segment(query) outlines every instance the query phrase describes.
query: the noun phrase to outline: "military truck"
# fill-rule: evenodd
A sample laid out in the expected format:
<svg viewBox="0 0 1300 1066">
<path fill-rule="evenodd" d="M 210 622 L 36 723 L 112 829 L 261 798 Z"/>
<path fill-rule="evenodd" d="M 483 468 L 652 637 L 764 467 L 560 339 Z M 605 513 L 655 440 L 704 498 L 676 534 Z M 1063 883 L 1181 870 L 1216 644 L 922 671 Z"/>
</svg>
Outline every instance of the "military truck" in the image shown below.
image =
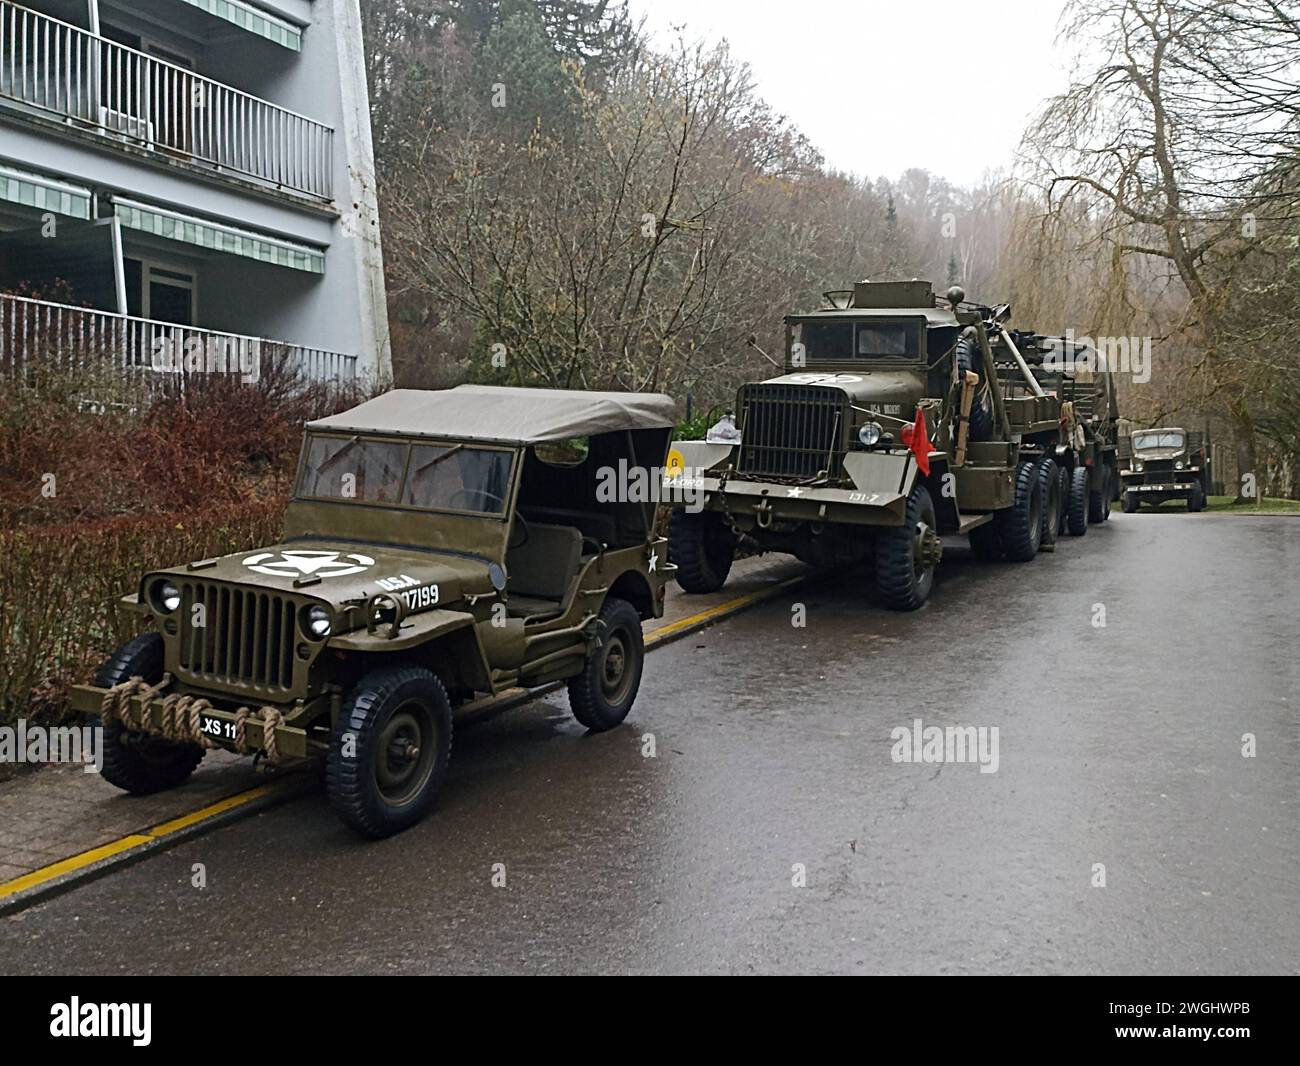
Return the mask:
<svg viewBox="0 0 1300 1066">
<path fill-rule="evenodd" d="M 211 748 L 223 748 L 283 763 L 323 758 L 328 797 L 343 822 L 376 838 L 409 826 L 428 810 L 447 774 L 454 716 L 471 713 L 496 695 L 565 680 L 573 715 L 588 730 L 607 730 L 623 722 L 636 697 L 643 667 L 642 621 L 661 616 L 668 566 L 665 540 L 654 535 L 654 499 L 598 492 L 613 469 L 662 467 L 674 420 L 674 404 L 667 396 L 463 386 L 447 391 L 395 390 L 308 425 L 281 543 L 148 572 L 129 601 L 151 628 L 109 657 L 92 684 L 74 689 L 73 708 L 98 717 L 103 727 L 103 777 L 131 793 L 151 793 L 180 784 Z"/>
<path fill-rule="evenodd" d="M 1102 369 L 1092 347 L 1063 337 L 1011 330 L 1007 332 L 1017 351 L 1043 389 L 1061 403 L 1061 437 L 1054 455 L 1058 468 L 1061 502 L 1059 532 L 1079 536 L 1086 535 L 1089 525 L 1108 521 L 1112 503 L 1120 498 L 1119 459 L 1119 407 L 1114 375 Z M 998 373 L 1006 388 L 1019 388 L 1022 375 L 1017 361 L 998 359 Z"/>
<path fill-rule="evenodd" d="M 1062 439 L 1061 402 L 1040 386 L 1005 326 L 1011 308 L 970 304 L 956 286 L 939 303 L 928 281 L 899 282 L 863 282 L 824 294 L 828 307 L 786 318 L 786 355 L 780 376 L 740 387 L 735 407 L 740 441 L 711 434 L 703 441 L 675 441 L 664 486 L 683 502 L 671 515 L 669 542 L 678 583 L 687 593 L 710 592 L 724 584 L 737 548 L 787 552 L 818 567 L 843 568 L 871 560 L 881 601 L 894 610 L 916 610 L 930 594 L 945 534 L 964 534 L 981 557 L 1030 561 L 1059 527 L 1060 477 L 1056 457 Z M 1014 377 L 999 375 L 1003 363 L 1014 366 Z"/>
<path fill-rule="evenodd" d="M 1125 513 L 1136 513 L 1143 504 L 1157 506 L 1168 500 L 1185 500 L 1187 512 L 1198 512 L 1204 509 L 1211 486 L 1210 458 L 1205 435 L 1178 427 L 1162 427 L 1132 432 L 1124 442 L 1121 476 L 1123 485 L 1122 507 Z"/>
</svg>

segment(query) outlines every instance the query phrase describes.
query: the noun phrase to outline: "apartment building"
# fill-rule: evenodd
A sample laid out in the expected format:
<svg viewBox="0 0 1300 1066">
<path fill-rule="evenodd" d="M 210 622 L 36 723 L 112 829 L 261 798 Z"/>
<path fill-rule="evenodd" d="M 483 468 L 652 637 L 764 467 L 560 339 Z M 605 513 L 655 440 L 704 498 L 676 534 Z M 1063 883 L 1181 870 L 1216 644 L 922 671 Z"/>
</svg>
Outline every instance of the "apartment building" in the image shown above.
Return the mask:
<svg viewBox="0 0 1300 1066">
<path fill-rule="evenodd" d="M 142 379 L 187 369 L 241 370 L 246 380 L 272 362 L 286 362 L 312 380 L 384 380 L 391 366 L 358 0 L 0 0 L 0 373 L 44 361 L 105 355 Z"/>
</svg>

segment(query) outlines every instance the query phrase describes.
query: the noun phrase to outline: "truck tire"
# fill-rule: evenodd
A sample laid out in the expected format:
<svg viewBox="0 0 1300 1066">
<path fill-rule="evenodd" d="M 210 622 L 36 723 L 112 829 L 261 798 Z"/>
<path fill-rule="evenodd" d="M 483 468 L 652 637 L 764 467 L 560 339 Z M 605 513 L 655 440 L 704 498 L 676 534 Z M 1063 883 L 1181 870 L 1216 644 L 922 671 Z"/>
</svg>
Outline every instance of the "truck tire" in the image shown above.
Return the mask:
<svg viewBox="0 0 1300 1066">
<path fill-rule="evenodd" d="M 693 513 L 677 508 L 670 516 L 668 549 L 670 561 L 676 565 L 676 581 L 684 592 L 698 594 L 714 592 L 724 584 L 732 565 L 735 547 L 735 537 L 725 525 L 722 514 L 707 511 Z"/>
<path fill-rule="evenodd" d="M 1037 462 L 1023 461 L 1016 467 L 1014 503 L 1011 507 L 998 512 L 994 520 L 1007 560 L 1026 563 L 1035 557 L 1040 547 L 1043 518 L 1042 496 L 1039 475 L 1039 466 Z"/>
<path fill-rule="evenodd" d="M 972 404 L 970 415 L 968 440 L 973 441 L 987 441 L 993 433 L 993 414 L 991 402 L 987 395 L 982 395 L 982 356 L 977 341 L 973 338 L 963 337 L 958 340 L 956 351 L 956 358 L 959 380 L 964 380 L 965 371 L 972 371 L 981 376 L 981 385 L 977 385 Z"/>
<path fill-rule="evenodd" d="M 968 535 L 970 546 L 974 555 L 983 561 L 990 562 L 1000 561 L 1005 557 L 995 521 L 990 521 L 973 529 Z"/>
<path fill-rule="evenodd" d="M 1093 524 L 1098 524 L 1105 521 L 1109 516 L 1109 471 L 1105 466 L 1093 467 L 1100 480 L 1100 485 L 1090 491 L 1088 498 L 1088 521 Z"/>
<path fill-rule="evenodd" d="M 1038 474 L 1042 504 L 1042 530 L 1040 538 L 1040 550 L 1054 550 L 1060 526 L 1062 506 L 1060 471 L 1052 458 L 1043 458 L 1038 465 Z"/>
<path fill-rule="evenodd" d="M 883 604 L 891 610 L 910 611 L 919 608 L 929 596 L 941 552 L 934 505 L 931 496 L 923 484 L 917 484 L 907 499 L 904 525 L 897 527 L 885 527 L 878 531 L 875 538 L 874 555 L 876 584 Z"/>
<path fill-rule="evenodd" d="M 1122 500 L 1122 508 L 1123 512 L 1128 514 L 1135 513 L 1140 509 L 1140 502 L 1136 493 L 1132 491 L 1125 491 Z"/>
<path fill-rule="evenodd" d="M 598 617 L 601 629 L 600 643 L 588 656 L 582 672 L 569 680 L 567 684 L 570 706 L 575 719 L 589 730 L 602 731 L 612 729 L 624 721 L 636 698 L 644 664 L 644 648 L 640 615 L 630 602 L 611 596 L 606 598 Z"/>
<path fill-rule="evenodd" d="M 452 714 L 448 696 L 439 678 L 427 668 L 411 665 L 383 666 L 363 675 L 345 699 L 334 728 L 326 763 L 326 791 L 332 807 L 345 824 L 367 837 L 383 838 L 411 826 L 429 811 L 446 778 L 452 742 Z"/>
<path fill-rule="evenodd" d="M 1195 484 L 1192 489 L 1187 502 L 1187 512 L 1199 512 L 1203 510 L 1205 503 L 1203 490 L 1199 484 Z"/>
<path fill-rule="evenodd" d="M 138 795 L 148 795 L 176 787 L 188 778 L 204 757 L 205 751 L 200 745 L 174 741 L 124 728 L 120 722 L 115 720 L 103 725 L 101 776 L 120 789 Z M 162 634 L 151 631 L 135 638 L 120 648 L 101 666 L 94 679 L 96 687 L 110 688 L 139 676 L 149 685 L 161 681 L 164 667 L 164 648 Z M 93 722 L 100 723 L 98 716 L 91 716 Z"/>
<path fill-rule="evenodd" d="M 1076 536 L 1086 535 L 1088 527 L 1088 468 L 1084 466 L 1077 466 L 1071 476 L 1067 513 L 1068 517 L 1067 526 L 1069 534 Z"/>
<path fill-rule="evenodd" d="M 1059 484 L 1060 512 L 1057 533 L 1058 537 L 1066 535 L 1068 530 L 1069 512 L 1069 504 L 1071 484 L 1071 470 L 1065 466 L 1059 465 Z"/>
</svg>

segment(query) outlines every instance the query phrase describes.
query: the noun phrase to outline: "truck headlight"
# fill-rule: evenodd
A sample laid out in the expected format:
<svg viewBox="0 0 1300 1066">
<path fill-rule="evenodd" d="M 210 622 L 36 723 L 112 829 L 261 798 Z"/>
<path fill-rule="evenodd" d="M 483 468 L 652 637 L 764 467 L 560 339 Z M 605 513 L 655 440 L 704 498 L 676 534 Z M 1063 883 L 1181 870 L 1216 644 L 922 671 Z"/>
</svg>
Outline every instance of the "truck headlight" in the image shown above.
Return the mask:
<svg viewBox="0 0 1300 1066">
<path fill-rule="evenodd" d="M 150 589 L 150 598 L 155 609 L 164 614 L 169 614 L 173 612 L 181 605 L 181 593 L 174 584 L 166 580 L 160 580 L 153 583 Z"/>
<path fill-rule="evenodd" d="M 1133 464 L 1133 468 L 1135 472 L 1143 472 L 1143 463 L 1139 460 L 1135 460 Z"/>
<path fill-rule="evenodd" d="M 314 605 L 306 608 L 302 615 L 301 627 L 306 635 L 313 640 L 322 640 L 330 635 L 332 628 L 332 617 L 330 613 L 324 606 Z"/>
<path fill-rule="evenodd" d="M 861 427 L 859 431 L 858 438 L 861 444 L 868 448 L 872 448 L 878 444 L 883 434 L 883 429 L 878 423 L 872 422 L 868 422 Z"/>
<path fill-rule="evenodd" d="M 1175 461 L 1174 466 L 1176 470 L 1180 470 L 1184 469 L 1185 465 L 1185 460 L 1179 459 Z"/>
</svg>

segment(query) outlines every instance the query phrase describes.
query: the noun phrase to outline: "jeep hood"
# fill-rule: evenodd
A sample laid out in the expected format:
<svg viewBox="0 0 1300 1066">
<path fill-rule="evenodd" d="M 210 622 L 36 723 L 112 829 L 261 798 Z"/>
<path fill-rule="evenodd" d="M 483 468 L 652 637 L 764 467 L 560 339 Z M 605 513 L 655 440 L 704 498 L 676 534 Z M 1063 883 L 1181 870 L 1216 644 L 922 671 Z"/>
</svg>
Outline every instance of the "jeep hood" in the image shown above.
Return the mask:
<svg viewBox="0 0 1300 1066">
<path fill-rule="evenodd" d="M 488 561 L 481 558 L 401 549 L 383 546 L 313 539 L 290 541 L 152 572 L 145 579 L 165 575 L 185 580 L 221 582 L 284 592 L 318 599 L 337 605 L 350 601 L 361 601 L 378 592 L 397 592 L 437 585 L 436 599 L 426 593 L 424 599 L 445 605 L 468 595 L 486 594 L 493 590 Z"/>
</svg>

